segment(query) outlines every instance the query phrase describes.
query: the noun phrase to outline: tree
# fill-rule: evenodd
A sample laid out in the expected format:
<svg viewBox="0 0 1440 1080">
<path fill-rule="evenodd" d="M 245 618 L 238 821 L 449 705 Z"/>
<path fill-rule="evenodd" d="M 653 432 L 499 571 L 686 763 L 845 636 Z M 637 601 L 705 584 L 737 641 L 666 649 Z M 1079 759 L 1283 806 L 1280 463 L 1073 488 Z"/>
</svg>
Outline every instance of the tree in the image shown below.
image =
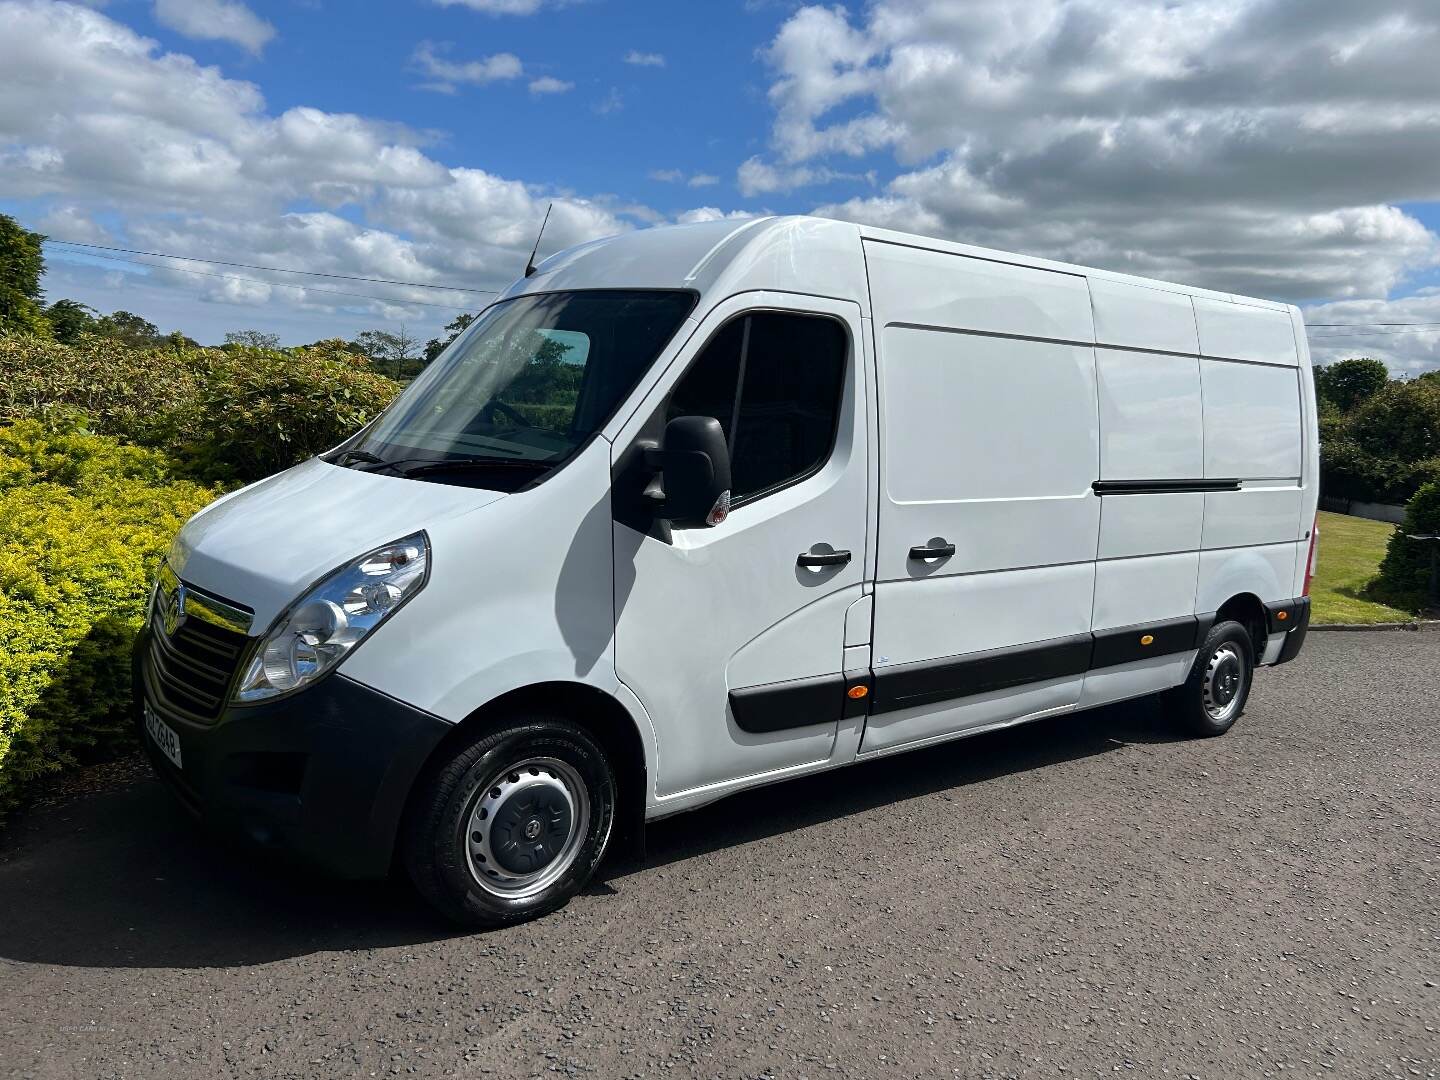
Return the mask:
<svg viewBox="0 0 1440 1080">
<path fill-rule="evenodd" d="M 68 299 L 60 299 L 51 304 L 44 312 L 45 318 L 49 322 L 54 339 L 66 344 L 75 344 L 82 334 L 94 331 L 96 323 L 96 312 L 87 305 Z"/>
<path fill-rule="evenodd" d="M 449 335 L 443 339 L 432 339 L 426 344 L 424 352 L 424 360 L 427 365 L 435 360 L 475 319 L 476 315 L 468 313 L 463 313 L 443 328 Z"/>
<path fill-rule="evenodd" d="M 376 369 L 395 378 L 412 377 L 424 367 L 418 356 L 419 341 L 408 334 L 405 325 L 401 324 L 398 333 L 376 330 L 365 331 L 358 335 L 353 345 L 368 358 Z"/>
<path fill-rule="evenodd" d="M 233 331 L 225 333 L 224 343 L 228 345 L 237 345 L 249 348 L 269 350 L 276 350 L 280 348 L 280 338 L 278 334 L 268 333 L 252 329 Z"/>
<path fill-rule="evenodd" d="M 1383 362 L 1370 358 L 1352 358 L 1314 369 L 1317 398 L 1332 403 L 1344 413 L 1349 413 L 1382 390 L 1390 380 L 1387 367 Z"/>
<path fill-rule="evenodd" d="M 45 239 L 44 235 L 26 230 L 10 217 L 0 213 L 0 333 L 29 333 L 47 338 L 51 336 L 50 324 L 45 318 L 42 303 L 43 294 L 39 284 L 44 268 L 42 245 Z"/>
<path fill-rule="evenodd" d="M 156 325 L 138 315 L 122 310 L 118 310 L 97 320 L 95 327 L 96 333 L 136 347 L 143 347 L 155 344 L 160 336 Z"/>
</svg>

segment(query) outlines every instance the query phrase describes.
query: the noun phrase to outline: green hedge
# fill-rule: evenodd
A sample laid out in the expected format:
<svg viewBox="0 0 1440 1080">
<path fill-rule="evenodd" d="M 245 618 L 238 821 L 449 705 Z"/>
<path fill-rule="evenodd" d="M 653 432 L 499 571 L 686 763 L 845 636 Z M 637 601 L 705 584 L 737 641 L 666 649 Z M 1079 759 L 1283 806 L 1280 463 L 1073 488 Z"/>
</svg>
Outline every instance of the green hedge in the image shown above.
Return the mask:
<svg viewBox="0 0 1440 1080">
<path fill-rule="evenodd" d="M 36 419 L 61 431 L 73 426 L 79 416 L 95 432 L 168 452 L 187 476 L 206 481 L 253 481 L 297 463 L 342 441 L 387 405 L 399 391 L 399 384 L 370 370 L 365 359 L 334 349 L 318 348 L 287 350 L 134 348 L 109 339 L 88 336 L 74 347 L 29 336 L 0 336 L 0 420 Z"/>
<path fill-rule="evenodd" d="M 110 752 L 130 739 L 129 657 L 150 583 L 175 532 L 188 517 L 220 493 L 218 489 L 175 478 L 166 455 L 79 430 L 53 431 L 35 420 L 0 426 L 0 815 L 13 806 L 30 781 L 94 753 Z"/>
</svg>

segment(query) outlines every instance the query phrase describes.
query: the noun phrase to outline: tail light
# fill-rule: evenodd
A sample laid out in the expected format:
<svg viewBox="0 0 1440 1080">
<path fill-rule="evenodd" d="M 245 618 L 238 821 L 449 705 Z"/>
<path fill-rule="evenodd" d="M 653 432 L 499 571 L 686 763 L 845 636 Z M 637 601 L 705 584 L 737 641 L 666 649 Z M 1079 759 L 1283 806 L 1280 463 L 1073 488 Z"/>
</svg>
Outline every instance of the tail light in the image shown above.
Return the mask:
<svg viewBox="0 0 1440 1080">
<path fill-rule="evenodd" d="M 1302 595 L 1309 596 L 1312 581 L 1317 571 L 1318 563 L 1318 545 L 1319 533 L 1318 514 L 1312 528 Z"/>
</svg>

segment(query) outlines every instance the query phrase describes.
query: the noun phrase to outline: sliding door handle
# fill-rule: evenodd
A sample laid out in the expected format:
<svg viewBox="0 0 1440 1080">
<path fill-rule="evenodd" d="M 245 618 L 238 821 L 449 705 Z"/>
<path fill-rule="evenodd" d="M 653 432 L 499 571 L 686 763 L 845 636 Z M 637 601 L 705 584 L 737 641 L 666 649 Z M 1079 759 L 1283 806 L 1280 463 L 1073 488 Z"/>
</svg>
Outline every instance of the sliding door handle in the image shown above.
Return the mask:
<svg viewBox="0 0 1440 1080">
<path fill-rule="evenodd" d="M 956 548 L 953 543 L 933 543 L 929 545 L 911 547 L 908 557 L 912 560 L 922 560 L 944 558 L 955 555 Z"/>
<path fill-rule="evenodd" d="M 852 558 L 852 554 L 848 549 L 820 554 L 802 553 L 797 558 L 797 565 L 802 567 L 815 568 L 846 565 Z"/>
</svg>

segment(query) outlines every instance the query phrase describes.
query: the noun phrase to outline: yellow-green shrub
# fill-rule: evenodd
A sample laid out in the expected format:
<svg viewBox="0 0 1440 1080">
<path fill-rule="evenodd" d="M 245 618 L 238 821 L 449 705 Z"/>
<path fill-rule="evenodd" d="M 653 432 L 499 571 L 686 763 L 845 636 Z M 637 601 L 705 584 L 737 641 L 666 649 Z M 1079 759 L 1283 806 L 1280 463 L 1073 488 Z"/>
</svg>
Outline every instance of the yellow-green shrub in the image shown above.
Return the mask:
<svg viewBox="0 0 1440 1080">
<path fill-rule="evenodd" d="M 148 586 L 175 531 L 195 511 L 219 494 L 220 490 L 173 478 L 171 464 L 163 454 L 81 431 L 54 431 L 33 420 L 0 427 L 0 814 L 15 801 L 28 781 L 72 763 L 89 748 L 109 749 L 130 737 L 129 654 L 142 617 Z"/>
</svg>

